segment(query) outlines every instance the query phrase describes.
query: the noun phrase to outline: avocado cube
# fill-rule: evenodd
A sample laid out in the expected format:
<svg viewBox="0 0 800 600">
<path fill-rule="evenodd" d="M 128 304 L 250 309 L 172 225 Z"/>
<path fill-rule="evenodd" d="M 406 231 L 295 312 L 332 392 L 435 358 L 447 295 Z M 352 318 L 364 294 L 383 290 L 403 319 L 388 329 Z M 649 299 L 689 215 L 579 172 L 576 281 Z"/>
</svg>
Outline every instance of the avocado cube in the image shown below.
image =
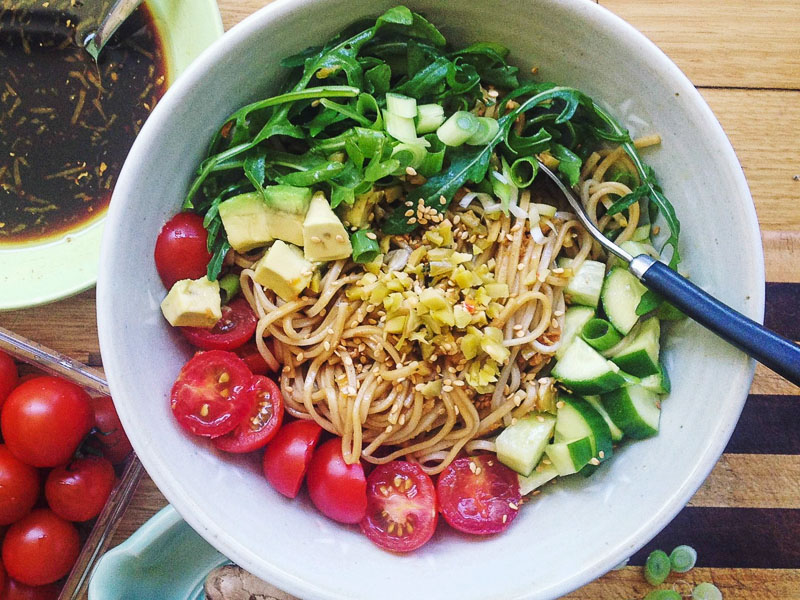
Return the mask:
<svg viewBox="0 0 800 600">
<path fill-rule="evenodd" d="M 286 243 L 281 240 L 276 240 L 264 256 L 252 267 L 255 273 L 253 279 L 262 286 L 272 290 L 286 302 L 296 299 L 299 295 L 308 285 L 311 280 L 313 272 L 313 265 L 305 259 L 301 250 L 295 246 Z"/>
<path fill-rule="evenodd" d="M 253 249 L 264 245 L 273 240 L 270 230 L 270 212 L 261 194 L 257 192 L 238 195 L 219 204 L 219 213 L 229 242 L 232 248 L 238 252 L 247 252 Z"/>
<path fill-rule="evenodd" d="M 274 239 L 281 240 L 300 247 L 304 244 L 303 231 L 303 225 L 306 214 L 291 213 L 273 209 L 268 207 L 269 229 L 271 234 Z"/>
<path fill-rule="evenodd" d="M 312 198 L 311 203 L 303 224 L 303 243 L 306 260 L 317 262 L 336 260 L 351 257 L 352 249 L 348 234 L 343 225 L 331 208 L 323 192 L 316 192 Z"/>
<path fill-rule="evenodd" d="M 213 327 L 221 317 L 221 300 L 219 283 L 215 281 L 209 281 L 207 276 L 197 280 L 185 279 L 175 283 L 161 304 L 161 309 L 164 316 L 171 325 L 176 326 L 204 327 L 209 328 Z"/>
</svg>

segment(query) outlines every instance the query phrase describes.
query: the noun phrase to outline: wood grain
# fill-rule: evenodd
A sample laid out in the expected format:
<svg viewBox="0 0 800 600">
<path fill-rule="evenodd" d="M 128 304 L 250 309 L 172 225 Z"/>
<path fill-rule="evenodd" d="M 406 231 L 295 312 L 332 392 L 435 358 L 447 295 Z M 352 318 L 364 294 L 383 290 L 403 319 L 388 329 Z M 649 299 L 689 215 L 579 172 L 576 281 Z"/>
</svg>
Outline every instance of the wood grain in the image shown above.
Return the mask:
<svg viewBox="0 0 800 600">
<path fill-rule="evenodd" d="M 764 231 L 800 231 L 800 180 L 793 179 L 800 174 L 800 155 L 797 151 L 797 141 L 800 137 L 800 110 L 786 110 L 790 106 L 800 106 L 800 91 L 770 91 L 715 89 L 700 89 L 702 94 L 714 112 L 730 139 L 744 170 L 755 203 L 760 225 Z"/>
<path fill-rule="evenodd" d="M 772 0 L 768 2 L 754 2 L 750 0 L 637 0 L 600 0 L 600 4 L 625 19 L 655 42 L 688 76 L 697 86 L 800 89 L 800 4 L 795 0 Z"/>
<path fill-rule="evenodd" d="M 691 591 L 691 586 L 707 581 L 712 582 L 719 587 L 725 600 L 800 600 L 800 569 L 783 570 L 779 569 L 750 569 L 696 568 L 688 573 L 680 575 L 673 574 L 661 588 L 670 589 L 675 586 L 676 591 L 684 594 Z M 640 567 L 626 567 L 622 569 L 610 572 L 598 580 L 566 596 L 561 600 L 630 600 L 634 598 L 642 598 L 654 588 L 645 582 Z M 668 552 L 672 549 L 664 549 Z"/>
</svg>

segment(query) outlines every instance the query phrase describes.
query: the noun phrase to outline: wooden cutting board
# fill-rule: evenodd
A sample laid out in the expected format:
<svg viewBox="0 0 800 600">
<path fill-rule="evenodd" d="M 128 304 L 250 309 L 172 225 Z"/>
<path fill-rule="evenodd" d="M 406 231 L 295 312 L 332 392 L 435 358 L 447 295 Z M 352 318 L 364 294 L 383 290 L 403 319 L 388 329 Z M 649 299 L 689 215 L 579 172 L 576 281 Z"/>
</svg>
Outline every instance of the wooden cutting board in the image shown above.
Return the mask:
<svg viewBox="0 0 800 600">
<path fill-rule="evenodd" d="M 757 2 L 746 0 L 600 0 L 600 4 L 632 23 L 661 47 L 696 84 L 729 135 L 747 176 L 758 212 L 766 256 L 767 285 L 766 324 L 793 339 L 800 341 L 800 1 L 792 0 Z M 566 597 L 575 600 L 639 600 L 651 589 L 642 579 L 641 566 L 650 550 L 689 543 L 699 551 L 698 568 L 679 578 L 684 582 L 714 581 L 728 600 L 800 600 L 800 389 L 759 366 L 744 413 L 728 447 L 709 478 L 678 517 L 623 568 L 609 574 Z M 0 314 L 0 325 L 93 365 L 101 366 L 96 330 L 94 291 L 49 306 Z M 148 478 L 141 485 L 117 533 L 116 542 L 122 541 L 166 503 Z M 265 4 L 269 0 L 218 0 L 226 30 Z"/>
</svg>

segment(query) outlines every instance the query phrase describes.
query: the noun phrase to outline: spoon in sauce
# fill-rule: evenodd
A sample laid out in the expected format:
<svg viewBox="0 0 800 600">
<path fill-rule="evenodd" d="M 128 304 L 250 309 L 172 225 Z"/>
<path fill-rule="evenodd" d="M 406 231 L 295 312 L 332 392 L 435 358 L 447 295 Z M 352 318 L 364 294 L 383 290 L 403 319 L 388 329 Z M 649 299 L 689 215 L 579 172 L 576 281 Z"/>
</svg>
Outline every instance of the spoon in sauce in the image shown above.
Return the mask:
<svg viewBox="0 0 800 600">
<path fill-rule="evenodd" d="M 97 61 L 100 53 L 107 42 L 127 18 L 136 10 L 143 0 L 118 0 L 113 6 L 102 22 L 97 30 L 89 34 L 84 40 L 84 47 L 89 54 Z"/>
</svg>

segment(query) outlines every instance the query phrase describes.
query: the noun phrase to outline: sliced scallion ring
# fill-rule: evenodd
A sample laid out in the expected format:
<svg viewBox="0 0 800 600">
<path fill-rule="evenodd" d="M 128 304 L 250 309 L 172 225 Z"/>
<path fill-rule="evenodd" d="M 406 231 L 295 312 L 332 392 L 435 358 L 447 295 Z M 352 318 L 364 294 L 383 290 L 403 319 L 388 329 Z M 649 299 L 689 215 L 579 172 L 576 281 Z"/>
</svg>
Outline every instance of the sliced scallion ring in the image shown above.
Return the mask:
<svg viewBox="0 0 800 600">
<path fill-rule="evenodd" d="M 647 557 L 644 569 L 644 577 L 650 585 L 657 586 L 664 582 L 671 572 L 671 564 L 669 556 L 663 550 L 655 550 Z"/>
<path fill-rule="evenodd" d="M 669 556 L 671 564 L 672 571 L 679 573 L 685 573 L 694 568 L 697 558 L 697 553 L 695 549 L 687 545 L 680 545 L 673 550 Z"/>
<path fill-rule="evenodd" d="M 438 137 L 446 146 L 460 146 L 466 142 L 478 131 L 480 124 L 477 117 L 471 113 L 464 111 L 457 111 L 446 120 L 436 131 Z"/>
</svg>

